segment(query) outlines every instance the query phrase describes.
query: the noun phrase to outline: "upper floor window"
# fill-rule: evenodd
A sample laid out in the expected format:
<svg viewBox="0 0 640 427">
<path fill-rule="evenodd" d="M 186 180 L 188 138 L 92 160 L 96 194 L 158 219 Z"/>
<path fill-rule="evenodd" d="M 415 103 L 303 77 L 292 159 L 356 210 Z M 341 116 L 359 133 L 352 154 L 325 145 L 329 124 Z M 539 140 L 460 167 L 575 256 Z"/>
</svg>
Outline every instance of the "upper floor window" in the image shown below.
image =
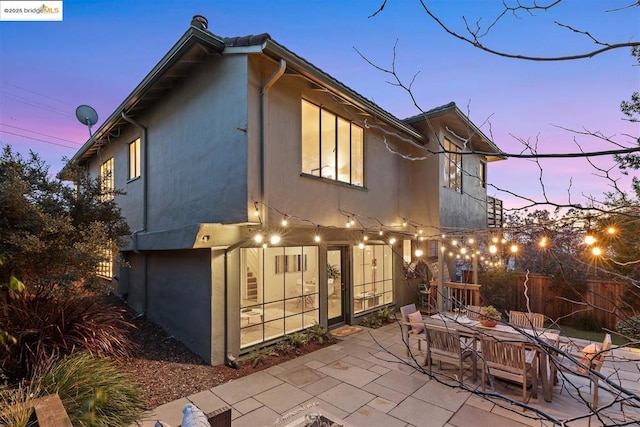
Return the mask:
<svg viewBox="0 0 640 427">
<path fill-rule="evenodd" d="M 364 133 L 363 128 L 312 103 L 302 100 L 302 172 L 308 174 L 351 184 L 360 187 L 364 186 Z"/>
<path fill-rule="evenodd" d="M 462 159 L 461 150 L 458 146 L 446 139 L 445 139 L 443 144 L 445 152 L 444 172 L 445 186 L 462 194 Z"/>
<path fill-rule="evenodd" d="M 140 138 L 138 138 L 129 144 L 129 180 L 130 180 L 140 177 L 140 167 L 141 163 L 140 158 Z"/>
<path fill-rule="evenodd" d="M 487 174 L 486 176 L 487 170 L 487 164 L 484 162 L 480 162 L 478 172 L 478 177 L 482 188 L 486 188 L 487 182 Z"/>
<path fill-rule="evenodd" d="M 115 186 L 114 181 L 114 161 L 113 156 L 100 165 L 100 174 L 99 174 L 101 194 L 100 199 L 102 202 L 112 200 L 114 199 Z"/>
</svg>

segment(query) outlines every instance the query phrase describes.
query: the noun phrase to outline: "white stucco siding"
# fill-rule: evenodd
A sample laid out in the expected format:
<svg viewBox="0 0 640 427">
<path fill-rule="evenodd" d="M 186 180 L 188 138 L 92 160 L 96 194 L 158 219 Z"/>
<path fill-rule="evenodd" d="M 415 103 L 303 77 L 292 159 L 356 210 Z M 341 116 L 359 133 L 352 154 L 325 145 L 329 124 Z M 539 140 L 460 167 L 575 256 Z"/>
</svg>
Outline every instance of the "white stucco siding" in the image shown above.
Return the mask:
<svg viewBox="0 0 640 427">
<path fill-rule="evenodd" d="M 148 169 L 149 231 L 177 228 L 194 223 L 230 223 L 246 221 L 247 133 L 237 129 L 247 126 L 247 75 L 246 56 L 231 56 L 221 58 L 215 57 L 196 69 L 187 81 L 176 87 L 160 102 L 148 118 Z"/>
</svg>

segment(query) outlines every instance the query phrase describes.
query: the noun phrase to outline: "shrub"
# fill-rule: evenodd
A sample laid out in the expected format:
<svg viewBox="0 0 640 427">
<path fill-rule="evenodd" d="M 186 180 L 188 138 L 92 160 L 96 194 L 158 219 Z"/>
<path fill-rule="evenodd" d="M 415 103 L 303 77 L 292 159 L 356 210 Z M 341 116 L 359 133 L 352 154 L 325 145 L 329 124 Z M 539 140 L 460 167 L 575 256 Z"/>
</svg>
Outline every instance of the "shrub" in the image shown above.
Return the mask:
<svg viewBox="0 0 640 427">
<path fill-rule="evenodd" d="M 480 288 L 481 297 L 485 304 L 494 306 L 498 311 L 504 311 L 510 306 L 509 301 L 514 288 L 514 284 L 517 283 L 517 273 L 510 271 L 497 269 L 495 270 L 480 271 L 478 281 L 483 285 Z"/>
<path fill-rule="evenodd" d="M 291 334 L 290 334 L 285 337 L 288 342 L 294 347 L 298 349 L 305 346 L 308 342 L 308 338 L 306 334 L 301 332 L 296 332 Z"/>
<path fill-rule="evenodd" d="M 362 325 L 369 328 L 376 329 L 382 326 L 382 322 L 378 317 L 378 316 L 374 314 L 370 314 L 372 315 L 365 316 L 360 323 Z"/>
<path fill-rule="evenodd" d="M 0 426 L 22 427 L 35 426 L 35 421 L 31 421 L 31 417 L 33 410 L 33 400 L 37 392 L 34 388 L 27 385 L 22 381 L 16 385 L 11 387 L 0 385 Z"/>
<path fill-rule="evenodd" d="M 269 347 L 255 347 L 252 351 L 247 357 L 251 364 L 251 366 L 255 368 L 259 363 L 265 363 L 268 358 L 272 356 L 277 356 L 277 354 L 274 350 Z"/>
<path fill-rule="evenodd" d="M 319 343 L 319 344 L 323 344 L 325 341 L 330 342 L 334 338 L 330 334 L 327 329 L 316 323 L 308 329 L 307 333 L 309 341 L 315 341 Z"/>
<path fill-rule="evenodd" d="M 58 393 L 69 416 L 74 426 L 95 426 L 100 427 L 115 426 L 122 426 L 127 427 L 140 418 L 145 408 L 142 391 L 130 376 L 117 367 L 110 359 L 94 357 L 88 353 L 82 353 L 77 355 L 66 357 L 47 366 L 35 379 L 42 392 L 48 394 Z"/>
<path fill-rule="evenodd" d="M 602 323 L 596 318 L 590 314 L 585 314 L 578 316 L 574 317 L 572 321 L 572 326 L 580 330 L 585 331 L 589 331 L 598 332 L 602 331 Z"/>
<path fill-rule="evenodd" d="M 0 365 L 10 379 L 30 378 L 35 372 L 44 366 L 51 360 L 85 350 L 98 356 L 120 357 L 128 355 L 133 345 L 126 335 L 127 329 L 133 326 L 124 320 L 124 309 L 115 307 L 96 297 L 74 297 L 60 298 L 24 293 L 6 304 L 0 312 L 0 326 L 17 339 L 17 344 L 11 346 L 0 355 Z"/>
<path fill-rule="evenodd" d="M 619 333 L 627 339 L 633 341 L 640 341 L 640 314 L 635 316 L 629 317 L 626 319 L 617 323 L 616 328 L 617 332 Z"/>
</svg>

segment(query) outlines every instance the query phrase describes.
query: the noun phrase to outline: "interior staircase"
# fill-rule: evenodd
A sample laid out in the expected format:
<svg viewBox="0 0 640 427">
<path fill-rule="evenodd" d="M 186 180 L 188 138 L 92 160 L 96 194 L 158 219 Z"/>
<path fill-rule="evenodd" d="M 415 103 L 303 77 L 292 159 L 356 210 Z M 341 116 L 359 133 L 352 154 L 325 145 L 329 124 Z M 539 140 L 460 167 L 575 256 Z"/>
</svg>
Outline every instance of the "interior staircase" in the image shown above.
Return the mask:
<svg viewBox="0 0 640 427">
<path fill-rule="evenodd" d="M 257 279 L 253 273 L 247 268 L 246 278 L 247 280 L 247 290 L 246 299 L 252 301 L 257 301 L 258 295 L 258 290 Z"/>
</svg>

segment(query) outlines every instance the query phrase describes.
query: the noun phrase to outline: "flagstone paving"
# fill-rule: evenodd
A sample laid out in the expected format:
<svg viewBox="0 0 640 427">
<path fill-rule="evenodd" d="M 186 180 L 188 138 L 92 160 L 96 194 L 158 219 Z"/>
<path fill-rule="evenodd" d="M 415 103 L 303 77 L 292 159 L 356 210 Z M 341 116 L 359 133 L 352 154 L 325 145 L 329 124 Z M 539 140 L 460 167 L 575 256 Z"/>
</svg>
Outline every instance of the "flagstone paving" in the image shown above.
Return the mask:
<svg viewBox="0 0 640 427">
<path fill-rule="evenodd" d="M 455 427 L 486 425 L 493 427 L 512 426 L 552 426 L 553 422 L 540 420 L 536 414 L 500 400 L 493 400 L 440 382 L 427 376 L 420 367 L 412 366 L 423 361 L 423 356 L 416 355 L 415 361 L 407 358 L 398 325 L 388 325 L 376 330 L 366 329 L 343 338 L 337 344 L 242 378 L 163 405 L 148 413 L 137 426 L 152 427 L 158 419 L 176 427 L 181 422 L 182 408 L 189 401 L 208 413 L 225 406 L 231 408 L 232 427 L 298 426 L 305 412 L 318 411 L 345 426 L 416 427 L 422 426 Z M 585 405 L 576 399 L 576 389 L 561 382 L 553 389 L 553 402 L 546 402 L 540 398 L 530 400 L 529 405 L 561 420 L 586 414 Z M 606 362 L 601 372 L 623 382 L 628 389 L 640 392 L 640 351 L 633 349 L 615 350 L 611 361 Z M 607 409 L 609 416 L 640 420 L 640 409 L 624 407 L 624 413 L 618 403 Z M 508 386 L 503 384 L 498 391 L 516 401 L 520 400 L 520 386 Z M 580 386 L 580 392 L 590 401 L 589 382 L 571 379 Z M 608 392 L 600 390 L 600 407 L 604 406 L 613 399 Z M 464 385 L 473 388 L 481 388 L 479 380 L 474 383 L 468 375 Z M 588 426 L 587 418 L 568 423 L 575 427 Z M 592 416 L 591 426 L 603 425 Z M 451 377 L 453 370 L 449 370 L 447 376 Z M 443 377 L 444 382 L 455 384 Z"/>
</svg>

